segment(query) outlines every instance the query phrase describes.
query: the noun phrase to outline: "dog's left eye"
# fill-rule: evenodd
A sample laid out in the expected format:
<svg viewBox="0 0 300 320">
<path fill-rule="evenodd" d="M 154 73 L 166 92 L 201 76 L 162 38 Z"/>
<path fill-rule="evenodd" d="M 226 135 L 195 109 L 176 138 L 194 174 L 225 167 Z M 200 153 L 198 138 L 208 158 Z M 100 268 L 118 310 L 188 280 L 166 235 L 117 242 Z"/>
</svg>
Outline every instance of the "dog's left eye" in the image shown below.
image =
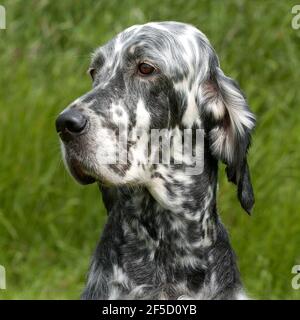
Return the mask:
<svg viewBox="0 0 300 320">
<path fill-rule="evenodd" d="M 152 74 L 155 70 L 155 68 L 151 65 L 146 63 L 142 63 L 140 64 L 139 64 L 138 68 L 139 72 L 143 75 L 148 75 Z"/>
</svg>

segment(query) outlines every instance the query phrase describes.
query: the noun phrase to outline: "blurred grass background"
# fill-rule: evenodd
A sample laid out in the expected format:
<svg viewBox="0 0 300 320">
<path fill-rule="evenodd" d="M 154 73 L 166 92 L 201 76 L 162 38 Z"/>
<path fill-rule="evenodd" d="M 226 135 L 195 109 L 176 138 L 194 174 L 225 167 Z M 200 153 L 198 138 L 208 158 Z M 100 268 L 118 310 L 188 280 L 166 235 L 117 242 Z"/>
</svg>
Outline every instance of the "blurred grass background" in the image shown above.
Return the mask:
<svg viewBox="0 0 300 320">
<path fill-rule="evenodd" d="M 291 26 L 291 9 L 296 1 L 244 1 L 240 0 L 212 1 L 157 0 L 147 1 L 61 1 L 57 0 L 25 1 L 10 0 L 1 2 L 7 9 L 7 30 L 0 30 L 0 258 L 0 264 L 6 267 L 7 277 L 7 291 L 0 290 L 0 299 L 61 299 L 78 299 L 83 286 L 91 255 L 101 232 L 106 216 L 96 184 L 86 187 L 75 184 L 65 171 L 61 159 L 58 140 L 54 128 L 55 116 L 70 102 L 90 88 L 91 82 L 86 73 L 89 63 L 90 52 L 126 27 L 155 20 L 176 20 L 193 24 L 207 34 L 219 55 L 223 70 L 238 81 L 245 92 L 258 120 L 249 159 L 256 196 L 256 204 L 253 216 L 249 217 L 242 211 L 236 198 L 234 187 L 221 175 L 219 198 L 219 208 L 221 216 L 231 235 L 232 243 L 237 254 L 244 284 L 251 297 L 270 299 L 300 299 L 300 292 L 291 288 L 291 269 L 294 264 L 300 264 L 300 187 L 300 155 L 299 151 L 300 133 L 299 85 L 300 69 L 300 30 L 293 30 Z"/>
</svg>

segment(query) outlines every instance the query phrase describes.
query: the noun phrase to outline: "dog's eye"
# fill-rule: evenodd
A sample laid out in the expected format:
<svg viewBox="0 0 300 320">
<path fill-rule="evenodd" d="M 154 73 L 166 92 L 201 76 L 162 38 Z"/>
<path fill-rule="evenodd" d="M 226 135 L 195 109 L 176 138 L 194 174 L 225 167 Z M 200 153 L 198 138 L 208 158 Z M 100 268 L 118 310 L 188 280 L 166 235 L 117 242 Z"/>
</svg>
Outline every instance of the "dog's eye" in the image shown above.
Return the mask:
<svg viewBox="0 0 300 320">
<path fill-rule="evenodd" d="M 152 74 L 155 70 L 155 68 L 151 65 L 146 63 L 142 63 L 140 64 L 139 64 L 138 68 L 139 72 L 143 75 L 148 75 Z"/>
<path fill-rule="evenodd" d="M 96 69 L 94 68 L 90 68 L 89 67 L 88 72 L 90 75 L 92 79 L 93 81 L 95 77 Z"/>
</svg>

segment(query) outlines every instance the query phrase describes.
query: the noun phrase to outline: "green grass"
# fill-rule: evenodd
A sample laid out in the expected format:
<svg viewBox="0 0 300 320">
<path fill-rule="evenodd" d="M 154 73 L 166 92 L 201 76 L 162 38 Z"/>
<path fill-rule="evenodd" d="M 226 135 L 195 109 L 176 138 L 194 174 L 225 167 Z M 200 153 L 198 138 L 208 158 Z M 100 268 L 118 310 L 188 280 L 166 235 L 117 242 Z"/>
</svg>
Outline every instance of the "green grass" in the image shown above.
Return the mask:
<svg viewBox="0 0 300 320">
<path fill-rule="evenodd" d="M 231 235 L 233 246 L 237 254 L 244 283 L 251 297 L 277 299 L 300 299 L 300 292 L 291 288 L 291 269 L 294 264 L 300 264 L 300 190 L 299 186 L 300 176 L 300 114 L 299 110 L 300 98 L 300 30 L 291 29 L 291 11 L 294 1 L 114 1 L 23 1 L 11 0 L 2 2 L 7 12 L 7 30 L 0 30 L 0 262 L 7 268 L 7 291 L 0 290 L 0 299 L 21 299 L 60 298 L 77 299 L 83 287 L 90 257 L 95 246 L 106 218 L 100 195 L 96 186 L 82 187 L 74 183 L 65 171 L 60 156 L 58 139 L 54 129 L 54 121 L 57 115 L 67 104 L 90 88 L 91 83 L 85 72 L 88 66 L 90 53 L 96 46 L 102 44 L 124 28 L 134 24 L 155 20 L 177 20 L 193 24 L 206 33 L 219 55 L 224 72 L 238 80 L 258 118 L 249 159 L 256 196 L 256 204 L 253 216 L 249 218 L 241 209 L 236 198 L 234 187 L 221 175 L 219 198 L 219 208 L 221 216 Z"/>
</svg>

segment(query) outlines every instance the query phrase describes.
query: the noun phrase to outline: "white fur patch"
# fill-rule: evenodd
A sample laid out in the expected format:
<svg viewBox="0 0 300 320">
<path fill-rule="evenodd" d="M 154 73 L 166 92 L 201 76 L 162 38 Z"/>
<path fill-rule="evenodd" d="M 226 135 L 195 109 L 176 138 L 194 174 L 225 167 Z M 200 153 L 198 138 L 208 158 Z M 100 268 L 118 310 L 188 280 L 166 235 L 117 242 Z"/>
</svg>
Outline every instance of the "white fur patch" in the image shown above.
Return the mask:
<svg viewBox="0 0 300 320">
<path fill-rule="evenodd" d="M 137 105 L 136 115 L 136 119 L 137 129 L 142 128 L 140 129 L 147 130 L 149 129 L 150 121 L 150 113 L 146 110 L 144 102 L 142 99 L 139 99 Z"/>
</svg>

